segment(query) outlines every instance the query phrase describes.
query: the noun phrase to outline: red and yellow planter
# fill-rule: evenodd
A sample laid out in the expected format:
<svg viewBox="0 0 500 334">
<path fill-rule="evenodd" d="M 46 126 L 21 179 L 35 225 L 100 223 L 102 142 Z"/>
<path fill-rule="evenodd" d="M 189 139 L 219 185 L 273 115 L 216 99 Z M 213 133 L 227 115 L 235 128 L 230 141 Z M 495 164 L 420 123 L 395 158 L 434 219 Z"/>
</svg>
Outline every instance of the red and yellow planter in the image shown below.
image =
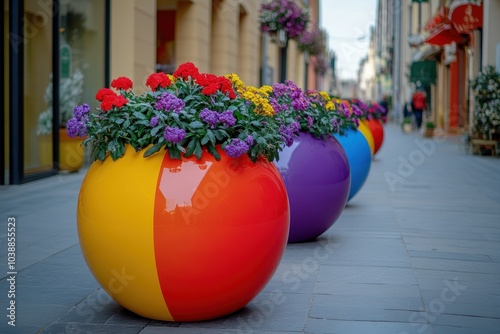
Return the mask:
<svg viewBox="0 0 500 334">
<path fill-rule="evenodd" d="M 365 121 L 360 121 L 358 128 L 358 129 L 363 135 L 367 141 L 370 148 L 371 155 L 373 156 L 375 151 L 375 145 L 374 138 L 371 131 L 367 125 L 366 126 Z"/>
<path fill-rule="evenodd" d="M 375 155 L 380 149 L 383 143 L 384 137 L 384 131 L 382 123 L 378 120 L 376 119 L 373 119 L 369 120 L 364 120 L 362 121 L 369 129 L 373 137 L 374 142 L 374 146 L 373 155 Z"/>
<path fill-rule="evenodd" d="M 148 318 L 171 321 L 195 321 L 215 318 L 234 312 L 249 303 L 263 288 L 275 272 L 286 246 L 289 228 L 289 205 L 285 186 L 275 166 L 267 161 L 251 162 L 246 155 L 235 160 L 221 153 L 222 161 L 217 161 L 205 151 L 200 162 L 194 157 L 180 161 L 170 159 L 164 151 L 146 158 L 129 147 L 123 157 L 114 162 L 109 157 L 103 162 L 95 162 L 88 171 L 80 191 L 77 216 L 79 238 L 84 258 L 96 279 L 115 301 L 131 311 Z"/>
</svg>

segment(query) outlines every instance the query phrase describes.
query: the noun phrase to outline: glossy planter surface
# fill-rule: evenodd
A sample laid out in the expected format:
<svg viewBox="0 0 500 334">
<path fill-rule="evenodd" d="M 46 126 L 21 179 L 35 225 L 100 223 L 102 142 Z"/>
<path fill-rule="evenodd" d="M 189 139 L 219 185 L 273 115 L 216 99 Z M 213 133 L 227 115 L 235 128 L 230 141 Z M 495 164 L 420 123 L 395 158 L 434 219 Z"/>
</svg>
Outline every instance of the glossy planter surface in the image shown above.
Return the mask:
<svg viewBox="0 0 500 334">
<path fill-rule="evenodd" d="M 275 163 L 285 182 L 290 202 L 290 230 L 288 242 L 300 242 L 313 240 L 333 225 L 340 215 L 346 203 L 348 197 L 350 184 L 350 174 L 347 158 L 342 148 L 336 139 L 331 137 L 324 141 L 318 140 L 305 133 L 301 133 L 291 147 L 287 147 L 280 153 L 280 160 Z"/>
<path fill-rule="evenodd" d="M 358 130 L 361 132 L 367 141 L 370 148 L 371 155 L 373 156 L 375 149 L 374 137 L 373 136 L 371 131 L 364 121 L 361 121 L 359 124 Z"/>
<path fill-rule="evenodd" d="M 334 135 L 341 145 L 347 157 L 350 169 L 351 179 L 348 201 L 354 197 L 357 194 L 364 184 L 368 176 L 370 170 L 372 157 L 369 144 L 364 135 L 358 130 L 349 129 L 343 136 L 336 133 Z"/>
<path fill-rule="evenodd" d="M 369 128 L 373 136 L 374 142 L 374 155 L 379 151 L 383 143 L 384 137 L 384 131 L 382 123 L 378 120 L 377 119 L 373 119 L 371 120 L 366 120 L 364 121 L 365 123 Z"/>
<path fill-rule="evenodd" d="M 102 162 L 95 162 L 88 171 L 80 191 L 77 214 L 79 239 L 83 255 L 91 271 L 103 288 L 122 306 L 142 316 L 158 320 L 177 321 L 198 321 L 227 315 L 246 305 L 260 292 L 275 272 L 286 246 L 289 227 L 289 205 L 285 186 L 275 166 L 263 160 L 253 164 L 246 155 L 235 160 L 223 154 L 219 162 L 205 151 L 200 162 L 194 157 L 180 161 L 170 159 L 164 151 L 146 158 L 129 147 L 124 157 L 114 162 L 109 158 Z"/>
</svg>

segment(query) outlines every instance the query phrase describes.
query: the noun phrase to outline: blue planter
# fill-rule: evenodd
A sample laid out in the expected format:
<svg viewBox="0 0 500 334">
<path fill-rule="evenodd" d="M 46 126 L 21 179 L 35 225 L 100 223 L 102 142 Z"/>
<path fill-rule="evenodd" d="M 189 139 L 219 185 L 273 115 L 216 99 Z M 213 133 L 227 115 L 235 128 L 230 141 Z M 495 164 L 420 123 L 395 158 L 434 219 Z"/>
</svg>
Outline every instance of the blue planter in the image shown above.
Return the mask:
<svg viewBox="0 0 500 334">
<path fill-rule="evenodd" d="M 362 187 L 368 176 L 371 165 L 372 158 L 369 145 L 363 134 L 358 130 L 349 130 L 342 136 L 337 133 L 334 134 L 334 136 L 342 146 L 347 157 L 351 174 L 350 193 L 349 191 L 348 201 L 357 194 L 357 193 Z"/>
</svg>

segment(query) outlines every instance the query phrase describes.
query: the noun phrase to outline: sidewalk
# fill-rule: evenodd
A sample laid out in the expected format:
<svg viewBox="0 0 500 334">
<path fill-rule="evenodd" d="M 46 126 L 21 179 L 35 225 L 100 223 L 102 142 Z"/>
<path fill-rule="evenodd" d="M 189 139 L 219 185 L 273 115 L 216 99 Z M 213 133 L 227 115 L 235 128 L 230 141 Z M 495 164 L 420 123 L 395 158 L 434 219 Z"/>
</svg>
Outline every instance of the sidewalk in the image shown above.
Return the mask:
<svg viewBox="0 0 500 334">
<path fill-rule="evenodd" d="M 278 270 L 264 290 L 249 305 L 232 315 L 217 320 L 194 323 L 167 323 L 141 318 L 120 307 L 100 288 L 87 268 L 80 251 L 76 229 L 76 205 L 79 188 L 85 172 L 58 176 L 19 186 L 0 186 L 0 285 L 1 333 L 138 333 L 145 334 L 168 333 L 308 333 L 481 334 L 500 333 L 500 158 L 467 155 L 456 137 L 437 139 L 425 139 L 418 133 L 404 134 L 398 126 L 386 125 L 384 145 L 373 161 L 369 177 L 363 188 L 351 201 L 335 224 L 315 242 L 288 245 Z M 16 217 L 16 249 L 15 328 L 8 325 L 8 295 L 7 222 L 9 217 Z"/>
</svg>

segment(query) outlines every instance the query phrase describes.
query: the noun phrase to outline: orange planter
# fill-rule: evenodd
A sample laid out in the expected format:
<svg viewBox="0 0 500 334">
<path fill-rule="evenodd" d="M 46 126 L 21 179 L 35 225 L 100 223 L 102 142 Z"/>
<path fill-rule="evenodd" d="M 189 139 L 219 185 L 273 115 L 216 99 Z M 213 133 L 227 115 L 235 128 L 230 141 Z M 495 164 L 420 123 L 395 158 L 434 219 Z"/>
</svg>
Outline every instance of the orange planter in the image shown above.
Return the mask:
<svg viewBox="0 0 500 334">
<path fill-rule="evenodd" d="M 235 160 L 222 154 L 222 161 L 217 161 L 205 151 L 200 162 L 195 157 L 174 161 L 163 151 L 146 158 L 129 147 L 123 157 L 114 162 L 109 157 L 103 162 L 95 162 L 88 171 L 81 188 L 78 205 L 78 230 L 82 252 L 91 271 L 103 288 L 122 306 L 142 316 L 154 319 L 173 321 L 197 321 L 219 317 L 234 312 L 247 304 L 262 290 L 277 268 L 287 243 L 289 224 L 288 198 L 284 184 L 274 164 L 264 161 L 252 163 L 246 155 Z"/>
<path fill-rule="evenodd" d="M 373 136 L 374 142 L 374 155 L 379 151 L 383 143 L 384 137 L 384 131 L 382 123 L 378 120 L 377 119 L 374 119 L 370 120 L 366 120 L 364 121 L 370 130 Z"/>
</svg>

